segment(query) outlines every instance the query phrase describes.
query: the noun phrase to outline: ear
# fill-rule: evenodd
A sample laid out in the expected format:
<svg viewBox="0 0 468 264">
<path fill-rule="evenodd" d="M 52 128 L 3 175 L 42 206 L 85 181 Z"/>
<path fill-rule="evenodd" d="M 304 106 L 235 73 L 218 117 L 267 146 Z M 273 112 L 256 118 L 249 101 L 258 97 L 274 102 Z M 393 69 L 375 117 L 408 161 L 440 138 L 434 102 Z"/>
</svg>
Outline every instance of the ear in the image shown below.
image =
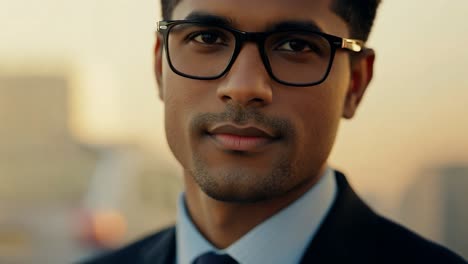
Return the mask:
<svg viewBox="0 0 468 264">
<path fill-rule="evenodd" d="M 373 71 L 375 56 L 375 52 L 371 49 L 365 49 L 355 56 L 351 58 L 351 78 L 346 96 L 345 103 L 343 111 L 343 117 L 347 119 L 351 119 L 355 114 L 356 111 L 373 76 Z"/>
<path fill-rule="evenodd" d="M 164 94 L 162 86 L 162 70 L 163 50 L 163 46 L 164 48 L 162 36 L 159 34 L 157 34 L 156 39 L 156 41 L 154 49 L 154 70 L 158 88 L 159 97 L 162 101 L 164 97 Z"/>
</svg>

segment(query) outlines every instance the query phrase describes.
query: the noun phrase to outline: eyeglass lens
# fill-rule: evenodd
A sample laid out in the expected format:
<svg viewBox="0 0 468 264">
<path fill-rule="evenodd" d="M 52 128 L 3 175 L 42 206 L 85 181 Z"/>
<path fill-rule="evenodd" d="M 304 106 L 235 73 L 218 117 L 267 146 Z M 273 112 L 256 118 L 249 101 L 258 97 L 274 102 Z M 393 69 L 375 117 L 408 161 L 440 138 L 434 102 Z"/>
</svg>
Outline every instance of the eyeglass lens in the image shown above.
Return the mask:
<svg viewBox="0 0 468 264">
<path fill-rule="evenodd" d="M 167 40 L 169 60 L 174 68 L 181 73 L 197 78 L 214 78 L 223 73 L 230 64 L 236 48 L 236 38 L 234 33 L 221 27 L 213 26 L 208 26 L 192 23 L 182 23 L 171 27 Z M 288 31 L 269 34 L 264 43 L 264 49 L 273 75 L 278 79 L 284 82 L 301 84 L 317 82 L 324 78 L 327 72 L 332 54 L 332 49 L 328 40 L 316 33 L 304 31 Z"/>
</svg>

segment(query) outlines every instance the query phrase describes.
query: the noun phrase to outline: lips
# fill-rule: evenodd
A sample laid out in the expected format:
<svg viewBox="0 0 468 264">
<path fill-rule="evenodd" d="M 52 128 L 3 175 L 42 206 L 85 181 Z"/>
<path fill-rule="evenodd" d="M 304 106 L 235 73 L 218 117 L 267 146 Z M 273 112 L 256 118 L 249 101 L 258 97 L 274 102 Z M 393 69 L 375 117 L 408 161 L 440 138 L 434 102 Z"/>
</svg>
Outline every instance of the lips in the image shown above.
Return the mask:
<svg viewBox="0 0 468 264">
<path fill-rule="evenodd" d="M 218 146 L 225 150 L 238 151 L 259 151 L 263 147 L 273 142 L 277 137 L 273 133 L 261 128 L 254 126 L 246 126 L 240 127 L 235 125 L 229 124 L 224 125 L 219 125 L 207 130 L 208 135 L 210 135 Z"/>
</svg>

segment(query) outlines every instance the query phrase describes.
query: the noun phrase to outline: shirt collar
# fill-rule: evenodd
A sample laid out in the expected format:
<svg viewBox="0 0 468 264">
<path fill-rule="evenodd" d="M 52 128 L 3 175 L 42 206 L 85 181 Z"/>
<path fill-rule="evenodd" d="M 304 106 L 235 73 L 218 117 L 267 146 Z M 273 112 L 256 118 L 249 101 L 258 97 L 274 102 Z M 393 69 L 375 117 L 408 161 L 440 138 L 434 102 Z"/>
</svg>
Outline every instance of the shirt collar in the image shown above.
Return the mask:
<svg viewBox="0 0 468 264">
<path fill-rule="evenodd" d="M 177 264 L 191 264 L 194 259 L 204 253 L 211 251 L 228 254 L 242 264 L 265 263 L 298 263 L 321 224 L 332 205 L 337 192 L 337 188 L 333 170 L 328 168 L 322 178 L 307 192 L 287 207 L 254 228 L 233 244 L 224 250 L 218 250 L 203 237 L 192 222 L 186 210 L 183 193 L 180 197 L 178 205 L 178 212 L 176 228 L 177 244 Z M 264 254 L 258 252 L 269 252 Z"/>
</svg>

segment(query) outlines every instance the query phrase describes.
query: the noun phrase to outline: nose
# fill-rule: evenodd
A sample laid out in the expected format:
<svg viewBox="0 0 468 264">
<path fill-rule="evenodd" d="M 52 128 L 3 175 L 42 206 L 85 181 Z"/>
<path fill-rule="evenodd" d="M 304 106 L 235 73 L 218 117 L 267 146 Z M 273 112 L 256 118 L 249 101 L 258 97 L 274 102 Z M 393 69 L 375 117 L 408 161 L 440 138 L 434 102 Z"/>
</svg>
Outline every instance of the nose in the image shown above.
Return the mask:
<svg viewBox="0 0 468 264">
<path fill-rule="evenodd" d="M 257 46 L 253 43 L 248 43 L 244 45 L 232 67 L 218 88 L 217 93 L 218 98 L 225 103 L 235 103 L 244 106 L 252 106 L 261 107 L 272 103 L 272 82 L 260 56 Z"/>
</svg>

